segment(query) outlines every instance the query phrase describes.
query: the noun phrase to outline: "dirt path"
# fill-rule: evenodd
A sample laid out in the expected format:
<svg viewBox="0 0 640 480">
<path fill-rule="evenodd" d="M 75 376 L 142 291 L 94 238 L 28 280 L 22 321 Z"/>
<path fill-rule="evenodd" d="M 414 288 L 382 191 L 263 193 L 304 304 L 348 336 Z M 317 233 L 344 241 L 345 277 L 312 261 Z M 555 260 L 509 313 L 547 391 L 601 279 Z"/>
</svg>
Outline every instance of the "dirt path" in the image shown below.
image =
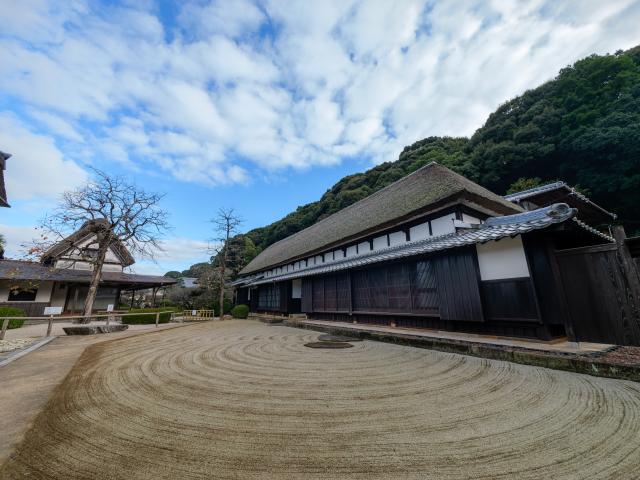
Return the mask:
<svg viewBox="0 0 640 480">
<path fill-rule="evenodd" d="M 155 479 L 207 478 L 262 479 L 480 478 L 557 479 L 638 478 L 640 466 L 640 384 L 593 377 L 369 341 L 358 342 L 346 350 L 306 349 L 303 344 L 318 337 L 319 333 L 246 321 L 207 324 L 90 347 L 53 397 L 13 459 L 5 465 L 1 478 L 132 478 Z"/>
</svg>

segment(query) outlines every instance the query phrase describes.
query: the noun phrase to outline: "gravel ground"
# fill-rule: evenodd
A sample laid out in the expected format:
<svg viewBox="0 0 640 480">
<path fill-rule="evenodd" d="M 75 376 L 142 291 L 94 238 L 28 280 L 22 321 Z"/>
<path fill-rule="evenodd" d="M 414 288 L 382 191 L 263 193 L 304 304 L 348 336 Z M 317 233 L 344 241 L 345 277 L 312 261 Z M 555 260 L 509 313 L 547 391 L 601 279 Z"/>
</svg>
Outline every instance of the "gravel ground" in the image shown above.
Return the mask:
<svg viewBox="0 0 640 480">
<path fill-rule="evenodd" d="M 88 349 L 38 418 L 19 449 L 0 474 L 1 478 L 183 479 L 188 478 L 245 479 L 571 479 L 640 478 L 640 384 L 369 341 L 354 342 L 352 348 L 340 350 L 306 349 L 303 344 L 317 340 L 320 333 L 247 321 L 205 323 L 193 327 L 99 344 Z"/>
<path fill-rule="evenodd" d="M 20 349 L 25 347 L 31 344 L 36 340 L 28 338 L 17 338 L 10 340 L 6 339 L 4 340 L 0 340 L 0 353 L 5 353 Z"/>
</svg>

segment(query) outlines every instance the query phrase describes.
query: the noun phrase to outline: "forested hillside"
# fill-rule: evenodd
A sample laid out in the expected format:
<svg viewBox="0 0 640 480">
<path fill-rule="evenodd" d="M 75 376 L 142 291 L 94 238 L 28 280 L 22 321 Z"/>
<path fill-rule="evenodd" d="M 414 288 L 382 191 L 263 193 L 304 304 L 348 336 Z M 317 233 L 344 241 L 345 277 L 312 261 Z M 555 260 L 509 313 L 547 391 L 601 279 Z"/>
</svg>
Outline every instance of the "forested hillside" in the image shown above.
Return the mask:
<svg viewBox="0 0 640 480">
<path fill-rule="evenodd" d="M 629 233 L 640 232 L 640 141 L 640 46 L 627 51 L 603 56 L 590 56 L 561 71 L 556 78 L 505 103 L 496 110 L 471 138 L 429 137 L 405 148 L 396 161 L 382 164 L 362 173 L 345 177 L 326 192 L 319 201 L 304 205 L 282 219 L 267 226 L 251 230 L 236 240 L 242 252 L 239 267 L 269 245 L 363 198 L 431 161 L 438 161 L 499 194 L 559 179 L 576 186 L 597 202 L 618 213 Z"/>
</svg>

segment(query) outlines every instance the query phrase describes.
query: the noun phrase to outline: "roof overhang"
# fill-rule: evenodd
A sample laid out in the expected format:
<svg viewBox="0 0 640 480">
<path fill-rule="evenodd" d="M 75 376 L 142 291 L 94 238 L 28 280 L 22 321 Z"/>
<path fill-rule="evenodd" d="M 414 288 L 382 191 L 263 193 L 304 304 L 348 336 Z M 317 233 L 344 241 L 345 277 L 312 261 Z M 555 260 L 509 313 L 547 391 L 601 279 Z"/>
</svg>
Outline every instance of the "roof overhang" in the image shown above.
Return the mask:
<svg viewBox="0 0 640 480">
<path fill-rule="evenodd" d="M 415 242 L 411 242 L 324 264 L 296 271 L 258 279 L 251 279 L 243 286 L 252 286 L 344 270 L 372 264 L 423 255 L 476 244 L 480 244 L 508 237 L 514 237 L 531 231 L 544 229 L 574 219 L 577 225 L 609 241 L 615 240 L 589 227 L 575 218 L 577 211 L 566 204 L 560 203 L 536 210 L 513 215 L 489 218 L 482 224 L 475 228 L 461 229 L 454 233 Z"/>
<path fill-rule="evenodd" d="M 0 260 L 0 280 L 11 281 L 50 281 L 87 284 L 92 280 L 92 270 L 61 269 L 50 267 L 34 262 L 14 260 Z M 177 280 L 170 277 L 103 271 L 101 277 L 100 283 L 120 286 L 124 288 L 133 288 L 137 289 L 170 286 L 176 284 Z"/>
<path fill-rule="evenodd" d="M 505 199 L 518 204 L 529 202 L 539 206 L 543 206 L 563 202 L 574 208 L 578 209 L 580 218 L 589 223 L 597 225 L 610 223 L 617 218 L 617 215 L 607 210 L 593 202 L 586 196 L 562 181 L 558 181 L 505 196 Z"/>
</svg>

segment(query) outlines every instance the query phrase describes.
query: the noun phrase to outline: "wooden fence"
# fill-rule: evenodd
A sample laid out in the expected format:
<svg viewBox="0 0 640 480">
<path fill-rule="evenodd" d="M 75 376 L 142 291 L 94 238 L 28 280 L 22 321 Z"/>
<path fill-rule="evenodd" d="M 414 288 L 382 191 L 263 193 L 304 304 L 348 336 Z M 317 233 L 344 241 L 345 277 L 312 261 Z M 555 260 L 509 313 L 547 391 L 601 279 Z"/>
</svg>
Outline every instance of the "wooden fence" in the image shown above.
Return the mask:
<svg viewBox="0 0 640 480">
<path fill-rule="evenodd" d="M 4 340 L 10 320 L 18 320 L 29 321 L 33 324 L 47 324 L 47 330 L 46 337 L 51 336 L 52 328 L 54 322 L 64 322 L 76 320 L 81 320 L 85 318 L 84 316 L 52 316 L 46 317 L 24 317 L 0 317 L 0 340 Z M 170 313 L 173 319 L 174 311 L 165 311 L 163 312 L 151 312 L 147 313 L 143 312 L 131 313 L 115 313 L 91 315 L 91 319 L 105 319 L 106 326 L 112 322 L 116 322 L 127 316 L 155 315 L 155 326 L 158 327 L 160 320 L 160 315 Z"/>
</svg>

